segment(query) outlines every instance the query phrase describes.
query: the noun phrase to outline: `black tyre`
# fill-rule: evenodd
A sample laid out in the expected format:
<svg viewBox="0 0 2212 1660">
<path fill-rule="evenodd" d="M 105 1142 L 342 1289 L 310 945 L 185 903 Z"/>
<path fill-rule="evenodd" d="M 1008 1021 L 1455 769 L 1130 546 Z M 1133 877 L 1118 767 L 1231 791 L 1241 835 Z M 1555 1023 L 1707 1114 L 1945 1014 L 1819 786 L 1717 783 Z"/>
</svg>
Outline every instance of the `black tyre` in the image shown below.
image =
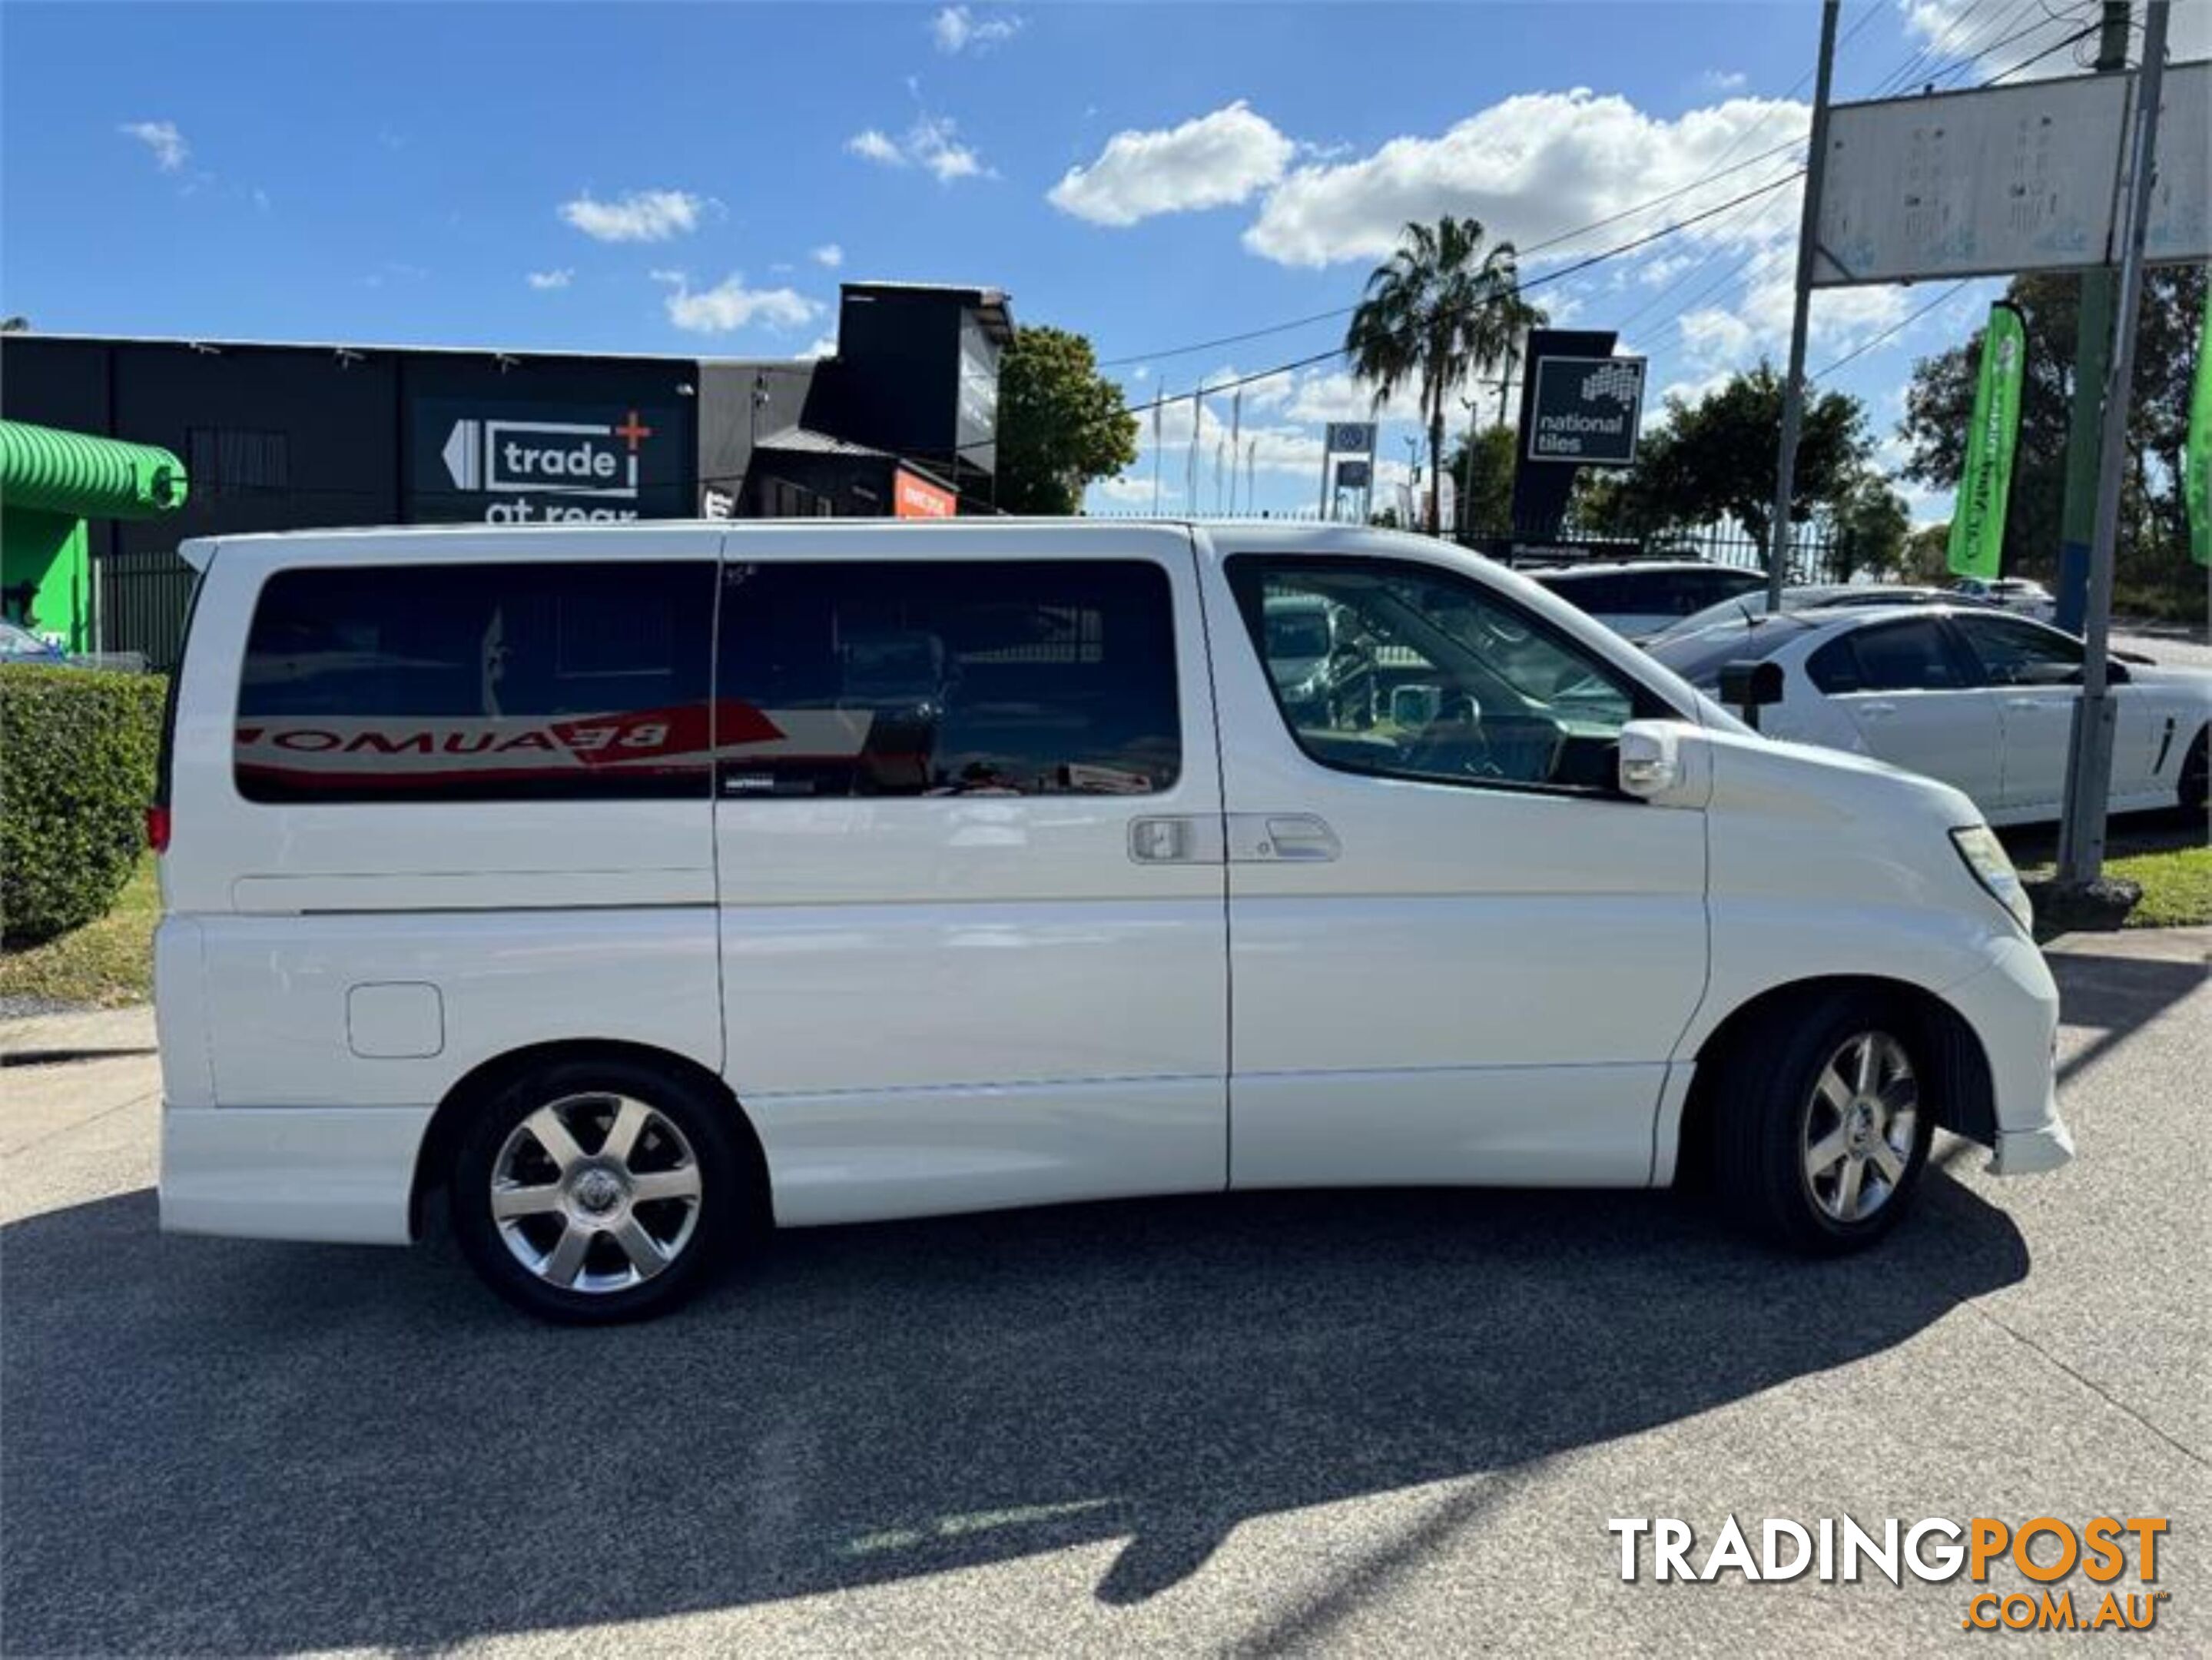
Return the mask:
<svg viewBox="0 0 2212 1660">
<path fill-rule="evenodd" d="M 1925 1168 L 1933 1129 L 1934 1104 L 1921 1094 L 1934 1075 L 1923 1059 L 1917 1025 L 1887 999 L 1864 992 L 1840 991 L 1816 996 L 1771 1017 L 1719 1059 L 1712 1085 L 1715 1197 L 1738 1223 L 1764 1237 L 1809 1255 L 1836 1255 L 1869 1246 L 1895 1225 L 1909 1207 Z"/>
<path fill-rule="evenodd" d="M 2197 733 L 2184 761 L 2180 773 L 2178 801 L 2181 809 L 2194 818 L 2202 818 L 2207 812 L 2208 799 L 2212 799 L 2212 784 L 2208 784 L 2208 769 L 2212 768 L 2212 727 Z"/>
<path fill-rule="evenodd" d="M 762 1201 L 756 1162 L 735 1124 L 730 1103 L 694 1080 L 641 1062 L 609 1059 L 555 1062 L 517 1079 L 480 1110 L 461 1135 L 449 1172 L 448 1202 L 454 1234 L 471 1265 L 500 1295 L 534 1316 L 566 1323 L 600 1324 L 662 1314 L 696 1291 L 758 1217 Z"/>
</svg>

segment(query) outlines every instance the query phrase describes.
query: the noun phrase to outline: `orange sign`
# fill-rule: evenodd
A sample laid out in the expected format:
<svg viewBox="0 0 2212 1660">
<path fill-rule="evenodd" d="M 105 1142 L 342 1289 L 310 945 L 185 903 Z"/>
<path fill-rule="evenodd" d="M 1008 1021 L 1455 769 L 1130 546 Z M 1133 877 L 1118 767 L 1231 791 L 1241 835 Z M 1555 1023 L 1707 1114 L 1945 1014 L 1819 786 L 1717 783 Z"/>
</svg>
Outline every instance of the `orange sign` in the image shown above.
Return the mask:
<svg viewBox="0 0 2212 1660">
<path fill-rule="evenodd" d="M 946 518 L 957 515 L 957 499 L 955 494 L 902 469 L 894 469 L 894 510 L 896 517 Z"/>
</svg>

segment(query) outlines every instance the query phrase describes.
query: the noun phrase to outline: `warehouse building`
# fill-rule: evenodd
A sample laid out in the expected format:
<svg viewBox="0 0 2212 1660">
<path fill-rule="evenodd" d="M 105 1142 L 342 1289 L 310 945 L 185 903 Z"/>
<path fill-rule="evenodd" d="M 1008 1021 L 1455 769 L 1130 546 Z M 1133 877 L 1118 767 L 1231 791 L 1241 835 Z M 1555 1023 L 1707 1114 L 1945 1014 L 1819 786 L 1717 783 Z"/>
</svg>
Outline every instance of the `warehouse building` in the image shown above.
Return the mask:
<svg viewBox="0 0 2212 1660">
<path fill-rule="evenodd" d="M 215 534 L 367 524 L 581 522 L 690 517 L 939 516 L 992 509 L 1000 358 L 1013 331 L 1007 296 L 999 289 L 858 282 L 841 287 L 836 353 L 814 360 L 742 360 L 9 333 L 0 343 L 0 415 L 9 420 L 164 448 L 182 459 L 191 493 L 179 510 L 155 520 L 114 520 L 89 526 L 96 591 L 95 627 L 102 649 L 143 652 L 156 667 L 173 661 L 189 581 L 173 550 L 181 538 Z"/>
</svg>

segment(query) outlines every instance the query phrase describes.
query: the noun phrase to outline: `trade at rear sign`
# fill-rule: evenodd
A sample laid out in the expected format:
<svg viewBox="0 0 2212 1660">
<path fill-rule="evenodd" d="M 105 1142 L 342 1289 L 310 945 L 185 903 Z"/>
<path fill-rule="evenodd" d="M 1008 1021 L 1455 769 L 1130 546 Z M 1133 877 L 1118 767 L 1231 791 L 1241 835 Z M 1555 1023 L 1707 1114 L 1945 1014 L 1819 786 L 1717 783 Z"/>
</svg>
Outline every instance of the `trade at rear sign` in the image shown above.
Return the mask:
<svg viewBox="0 0 2212 1660">
<path fill-rule="evenodd" d="M 690 426 L 679 411 L 620 404 L 601 408 L 566 404 L 477 404 L 458 399 L 436 399 L 416 404 L 410 506 L 416 520 L 480 520 L 494 523 L 619 522 L 679 514 L 690 502 L 684 476 Z"/>
<path fill-rule="evenodd" d="M 1622 467 L 1634 464 L 1646 362 L 1639 357 L 1540 357 L 1534 365 L 1533 405 L 1528 417 L 1528 459 Z"/>
</svg>

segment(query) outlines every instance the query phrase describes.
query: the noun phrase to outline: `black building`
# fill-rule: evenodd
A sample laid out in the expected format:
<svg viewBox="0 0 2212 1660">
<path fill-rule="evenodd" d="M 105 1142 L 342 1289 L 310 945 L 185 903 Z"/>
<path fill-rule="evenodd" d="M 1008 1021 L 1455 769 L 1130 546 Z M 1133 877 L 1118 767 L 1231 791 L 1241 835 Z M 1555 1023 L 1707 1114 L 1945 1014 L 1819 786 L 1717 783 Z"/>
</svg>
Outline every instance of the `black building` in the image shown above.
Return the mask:
<svg viewBox="0 0 2212 1660">
<path fill-rule="evenodd" d="M 577 522 L 736 516 L 933 516 L 991 510 L 999 361 L 1013 328 L 1005 294 L 995 289 L 850 283 L 841 289 L 837 353 L 823 360 L 752 360 L 10 334 L 0 339 L 0 411 L 6 418 L 168 447 L 185 461 L 191 493 L 183 511 L 155 522 L 105 522 L 92 526 L 104 648 L 142 651 L 159 667 L 173 660 L 187 577 L 173 555 L 177 541 L 201 535 L 357 525 L 445 522 Z"/>
</svg>

